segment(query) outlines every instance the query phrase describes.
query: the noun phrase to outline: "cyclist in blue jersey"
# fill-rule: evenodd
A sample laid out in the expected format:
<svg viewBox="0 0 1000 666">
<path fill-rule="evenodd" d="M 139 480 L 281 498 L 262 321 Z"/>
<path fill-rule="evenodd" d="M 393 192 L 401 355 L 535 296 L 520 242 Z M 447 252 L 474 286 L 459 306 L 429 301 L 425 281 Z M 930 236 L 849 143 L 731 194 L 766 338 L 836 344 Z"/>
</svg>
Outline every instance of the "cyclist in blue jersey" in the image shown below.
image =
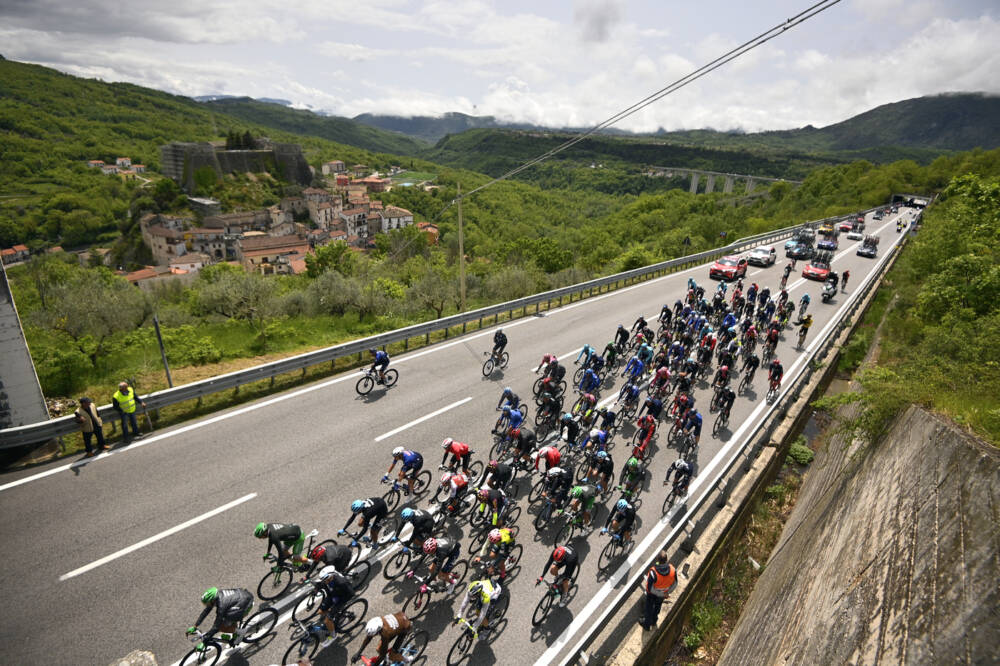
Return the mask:
<svg viewBox="0 0 1000 666">
<path fill-rule="evenodd" d="M 415 477 L 421 471 L 423 464 L 423 459 L 421 454 L 415 451 L 407 450 L 402 447 L 395 447 L 392 452 L 392 462 L 386 473 L 383 477 L 383 482 L 388 482 L 389 476 L 392 472 L 397 462 L 402 462 L 402 466 L 398 476 L 399 481 L 407 480 L 407 488 L 403 490 L 406 495 L 412 494 Z"/>
<path fill-rule="evenodd" d="M 717 291 L 722 293 L 724 296 L 727 292 L 727 283 L 724 281 L 720 281 L 717 288 Z"/>
<path fill-rule="evenodd" d="M 737 325 L 737 320 L 735 315 L 732 310 L 729 310 L 723 319 L 721 328 L 728 329 L 733 327 Z"/>
<path fill-rule="evenodd" d="M 520 410 L 515 408 L 505 407 L 503 409 L 503 413 L 507 415 L 509 420 L 508 433 L 519 428 L 524 420 L 524 416 Z"/>
<path fill-rule="evenodd" d="M 671 344 L 668 350 L 668 356 L 672 362 L 678 362 L 685 356 L 685 346 L 678 339 Z"/>
<path fill-rule="evenodd" d="M 596 390 L 600 386 L 601 382 L 599 376 L 595 373 L 593 369 L 589 368 L 584 371 L 578 389 L 583 393 L 590 393 Z"/>
<path fill-rule="evenodd" d="M 590 367 L 594 372 L 599 374 L 604 368 L 605 362 L 605 357 L 595 354 L 590 361 Z"/>
<path fill-rule="evenodd" d="M 616 425 L 617 414 L 613 405 L 608 405 L 600 410 L 598 414 L 602 419 L 599 427 L 603 430 L 610 431 Z"/>
<path fill-rule="evenodd" d="M 689 434 L 693 432 L 695 436 L 695 445 L 699 444 L 703 420 L 701 414 L 697 410 L 693 409 L 688 412 L 683 425 L 683 429 L 685 433 Z"/>
<path fill-rule="evenodd" d="M 637 356 L 633 356 L 629 361 L 622 375 L 624 377 L 629 377 L 632 379 L 636 379 L 641 376 L 644 369 L 644 364 Z"/>
<path fill-rule="evenodd" d="M 588 366 L 592 357 L 596 355 L 596 349 L 589 344 L 585 344 L 581 349 L 575 361 L 576 364 L 579 364 L 581 358 L 584 358 L 584 367 Z"/>
<path fill-rule="evenodd" d="M 384 351 L 372 348 L 368 350 L 371 357 L 372 357 L 373 363 L 369 371 L 374 371 L 378 366 L 379 372 L 379 383 L 383 383 L 385 371 L 388 368 L 390 361 L 388 354 Z"/>
<path fill-rule="evenodd" d="M 628 382 L 621 388 L 619 395 L 619 400 L 626 404 L 626 405 L 635 403 L 638 398 L 640 391 L 638 387 L 634 383 Z"/>
<path fill-rule="evenodd" d="M 518 395 L 513 391 L 511 387 L 505 387 L 499 400 L 496 409 L 499 410 L 505 406 L 513 408 L 517 408 L 520 403 Z"/>
</svg>

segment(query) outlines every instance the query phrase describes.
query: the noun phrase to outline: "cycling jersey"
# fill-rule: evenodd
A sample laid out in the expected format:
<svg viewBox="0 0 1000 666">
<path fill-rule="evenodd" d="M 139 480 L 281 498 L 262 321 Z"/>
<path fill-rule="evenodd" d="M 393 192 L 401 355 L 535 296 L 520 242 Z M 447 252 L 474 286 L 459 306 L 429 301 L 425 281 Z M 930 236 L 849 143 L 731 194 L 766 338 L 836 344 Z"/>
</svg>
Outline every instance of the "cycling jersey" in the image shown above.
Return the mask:
<svg viewBox="0 0 1000 666">
<path fill-rule="evenodd" d="M 663 404 L 661 400 L 655 396 L 651 396 L 646 399 L 639 413 L 641 415 L 644 411 L 648 412 L 647 417 L 652 419 L 654 421 L 659 418 L 662 412 Z"/>
<path fill-rule="evenodd" d="M 378 367 L 383 371 L 388 367 L 390 361 L 389 357 L 387 353 L 381 350 L 377 350 L 373 361 L 372 370 Z"/>
<path fill-rule="evenodd" d="M 515 409 L 519 404 L 519 397 L 509 388 L 505 388 L 496 407 L 499 409 L 505 404 Z"/>
<path fill-rule="evenodd" d="M 403 471 L 411 471 L 409 470 L 419 471 L 422 467 L 423 463 L 423 459 L 421 454 L 413 451 L 405 450 L 402 455 L 402 467 Z"/>
<path fill-rule="evenodd" d="M 617 344 L 624 346 L 627 342 L 630 336 L 629 331 L 620 326 L 616 333 L 615 339 Z"/>
<path fill-rule="evenodd" d="M 617 415 L 615 411 L 611 408 L 606 408 L 600 412 L 602 419 L 600 427 L 603 430 L 607 431 L 614 427 Z"/>
<path fill-rule="evenodd" d="M 600 383 L 600 379 L 596 373 L 591 369 L 587 369 L 583 374 L 578 388 L 582 391 L 588 392 L 599 387 Z"/>
<path fill-rule="evenodd" d="M 245 589 L 219 589 L 214 602 L 203 609 L 194 625 L 196 627 L 201 624 L 212 610 L 216 609 L 216 617 L 212 627 L 205 635 L 206 638 L 213 636 L 222 626 L 234 624 L 244 617 L 252 607 L 254 602 L 254 595 Z"/>
<path fill-rule="evenodd" d="M 298 525 L 290 524 L 267 524 L 268 547 L 267 554 L 270 554 L 272 548 L 274 548 L 278 563 L 283 563 L 286 557 L 285 552 L 286 548 L 294 548 L 293 554 L 298 555 L 301 551 L 304 541 L 304 537 L 301 529 Z"/>
<path fill-rule="evenodd" d="M 478 594 L 481 604 L 480 610 L 472 623 L 473 626 L 484 626 L 488 615 L 489 609 L 493 601 L 499 598 L 502 592 L 502 587 L 498 584 L 494 585 L 490 578 L 485 578 L 479 581 L 476 581 L 470 584 L 463 599 L 456 617 L 460 618 L 463 617 L 472 600 L 471 596 L 473 587 L 477 585 L 480 587 Z"/>
<path fill-rule="evenodd" d="M 571 546 L 563 546 L 564 551 L 564 555 L 561 561 L 557 562 L 554 556 L 554 550 L 551 554 L 543 568 L 543 575 L 547 572 L 554 563 L 558 569 L 564 569 L 563 575 L 567 577 L 571 577 L 579 563 L 579 557 L 576 551 Z"/>
<path fill-rule="evenodd" d="M 579 362 L 581 358 L 585 356 L 585 364 L 589 362 L 591 358 L 596 352 L 594 348 L 590 344 L 585 344 L 582 348 L 577 357 L 575 362 Z"/>
<path fill-rule="evenodd" d="M 385 501 L 382 497 L 371 497 L 364 501 L 365 507 L 359 512 L 351 515 L 343 528 L 345 530 L 354 522 L 355 518 L 360 518 L 360 524 L 364 527 L 371 528 L 376 526 L 388 515 L 388 507 Z"/>
<path fill-rule="evenodd" d="M 353 586 L 350 581 L 333 567 L 328 567 L 320 572 L 319 576 L 320 580 L 324 582 L 329 592 L 320 607 L 323 610 L 328 612 L 337 606 L 351 599 L 355 594 Z"/>
<path fill-rule="evenodd" d="M 644 364 L 637 356 L 633 356 L 628 363 L 624 374 L 634 378 L 639 377 L 642 373 L 644 368 Z"/>
<path fill-rule="evenodd" d="M 444 537 L 436 539 L 437 548 L 433 556 L 435 561 L 441 566 L 441 572 L 450 573 L 461 551 L 460 543 L 453 539 Z"/>
<path fill-rule="evenodd" d="M 535 469 L 538 470 L 539 464 L 543 459 L 546 463 L 546 471 L 558 465 L 561 459 L 561 453 L 556 447 L 550 446 L 546 446 L 538 451 L 538 455 L 535 461 Z"/>
<path fill-rule="evenodd" d="M 636 513 L 634 506 L 630 504 L 627 508 L 623 510 L 616 508 L 610 513 L 604 527 L 607 529 L 611 527 L 612 523 L 617 522 L 619 531 L 622 533 L 630 530 L 634 524 Z"/>
<path fill-rule="evenodd" d="M 589 441 L 599 447 L 599 450 L 604 450 L 607 438 L 607 434 L 605 431 L 595 428 L 589 432 Z"/>
<path fill-rule="evenodd" d="M 348 546 L 335 544 L 331 544 L 324 547 L 325 551 L 322 556 L 318 561 L 314 563 L 317 567 L 334 566 L 339 572 L 344 572 L 350 564 L 353 556 L 353 550 Z"/>
<path fill-rule="evenodd" d="M 434 516 L 429 511 L 418 509 L 414 509 L 412 514 L 408 521 L 413 527 L 413 536 L 411 541 L 421 543 L 433 534 L 434 526 Z"/>
<path fill-rule="evenodd" d="M 722 329 L 728 329 L 736 325 L 737 321 L 735 315 L 729 312 L 724 318 L 722 324 Z"/>
<path fill-rule="evenodd" d="M 637 357 L 647 365 L 652 359 L 654 352 L 653 348 L 649 344 L 643 343 L 645 344 L 641 345 L 637 353 Z"/>
<path fill-rule="evenodd" d="M 464 474 L 459 473 L 448 476 L 448 482 L 450 489 L 450 499 L 454 499 L 464 493 L 468 486 L 468 477 Z"/>
<path fill-rule="evenodd" d="M 691 411 L 687 416 L 683 428 L 685 431 L 689 431 L 693 428 L 696 436 L 700 436 L 702 425 L 702 417 L 700 413 L 696 411 Z"/>
<path fill-rule="evenodd" d="M 647 323 L 643 316 L 640 316 L 635 322 L 631 328 L 632 332 L 637 330 L 641 331 L 647 327 Z"/>
<path fill-rule="evenodd" d="M 509 416 L 509 420 L 510 428 L 514 429 L 518 428 L 524 419 L 522 412 L 518 409 L 511 409 Z"/>
<path fill-rule="evenodd" d="M 514 432 L 514 447 L 519 451 L 526 452 L 534 448 L 536 441 L 536 436 L 533 431 L 525 427 L 521 427 L 516 430 L 516 435 Z"/>
<path fill-rule="evenodd" d="M 513 477 L 514 470 L 511 466 L 504 463 L 498 463 L 495 471 L 489 473 L 483 481 L 484 484 L 492 485 L 491 480 L 497 487 L 505 487 Z"/>
</svg>

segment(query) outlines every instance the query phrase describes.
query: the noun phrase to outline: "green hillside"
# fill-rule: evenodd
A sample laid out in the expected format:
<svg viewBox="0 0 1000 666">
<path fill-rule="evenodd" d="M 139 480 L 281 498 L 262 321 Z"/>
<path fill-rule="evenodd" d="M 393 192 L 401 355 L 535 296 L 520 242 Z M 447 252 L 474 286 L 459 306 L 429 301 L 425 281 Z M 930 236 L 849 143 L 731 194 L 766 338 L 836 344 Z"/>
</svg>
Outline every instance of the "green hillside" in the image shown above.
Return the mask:
<svg viewBox="0 0 1000 666">
<path fill-rule="evenodd" d="M 394 153 L 400 155 L 415 155 L 420 151 L 427 148 L 427 143 L 397 132 L 383 130 L 345 118 L 319 115 L 311 111 L 295 109 L 279 104 L 254 100 L 246 97 L 220 99 L 201 103 L 208 109 L 258 125 L 274 128 L 298 135 L 318 137 L 339 143 L 355 146 L 374 152 Z"/>
</svg>

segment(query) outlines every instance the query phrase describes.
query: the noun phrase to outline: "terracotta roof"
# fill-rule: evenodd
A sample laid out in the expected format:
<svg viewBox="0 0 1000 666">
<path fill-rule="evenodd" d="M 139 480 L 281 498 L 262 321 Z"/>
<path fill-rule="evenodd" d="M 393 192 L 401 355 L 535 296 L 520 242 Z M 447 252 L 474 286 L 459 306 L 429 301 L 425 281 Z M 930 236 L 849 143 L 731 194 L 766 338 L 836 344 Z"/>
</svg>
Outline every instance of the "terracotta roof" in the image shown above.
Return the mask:
<svg viewBox="0 0 1000 666">
<path fill-rule="evenodd" d="M 29 250 L 28 249 L 25 245 L 21 244 L 16 244 L 18 245 L 14 245 L 12 249 L 16 251 L 22 252 L 26 252 Z"/>
<path fill-rule="evenodd" d="M 403 217 L 407 216 L 412 217 L 412 212 L 402 208 L 394 206 L 387 206 L 384 211 L 384 215 L 388 217 Z"/>
<path fill-rule="evenodd" d="M 158 226 L 151 226 L 147 228 L 147 233 L 153 236 L 158 236 L 170 239 L 177 240 L 181 238 L 181 231 L 170 229 L 156 225 Z"/>
<path fill-rule="evenodd" d="M 294 259 L 289 262 L 289 266 L 292 273 L 296 275 L 306 272 L 307 268 L 306 263 L 304 259 Z"/>
<path fill-rule="evenodd" d="M 350 208 L 352 209 L 343 210 L 342 213 L 343 215 L 348 216 L 360 214 L 364 214 L 366 211 L 362 208 Z"/>
<path fill-rule="evenodd" d="M 153 268 L 147 267 L 124 275 L 126 279 L 131 282 L 154 278 L 158 276 L 158 272 Z"/>
<path fill-rule="evenodd" d="M 265 256 L 275 254 L 298 254 L 305 255 L 309 249 L 309 245 L 290 244 L 283 246 L 279 246 L 271 248 L 243 252 L 243 257 L 254 257 Z"/>
<path fill-rule="evenodd" d="M 16 254 L 15 250 L 11 248 L 6 248 L 1 250 L 0 253 L 4 256 L 12 256 Z"/>
<path fill-rule="evenodd" d="M 182 232 L 183 234 L 202 235 L 221 235 L 224 233 L 223 230 L 216 228 L 210 228 L 200 227 L 186 230 Z"/>
<path fill-rule="evenodd" d="M 269 237 L 271 236 L 253 236 L 255 237 L 243 238 L 239 241 L 244 254 L 249 251 L 301 245 L 305 241 L 301 237 L 295 236 Z"/>
</svg>

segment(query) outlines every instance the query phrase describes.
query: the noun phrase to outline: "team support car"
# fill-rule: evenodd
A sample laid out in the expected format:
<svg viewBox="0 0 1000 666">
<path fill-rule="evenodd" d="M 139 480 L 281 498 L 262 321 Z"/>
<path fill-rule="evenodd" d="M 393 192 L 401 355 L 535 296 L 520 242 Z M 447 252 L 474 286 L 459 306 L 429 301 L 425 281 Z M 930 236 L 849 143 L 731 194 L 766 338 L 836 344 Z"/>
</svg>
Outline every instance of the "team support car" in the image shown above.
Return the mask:
<svg viewBox="0 0 1000 666">
<path fill-rule="evenodd" d="M 804 244 L 810 246 L 812 246 L 815 240 L 815 233 L 813 229 L 806 227 L 796 231 L 792 238 L 785 243 L 784 248 L 786 251 L 793 246 L 797 244 Z"/>
<path fill-rule="evenodd" d="M 710 279 L 718 279 L 733 280 L 745 276 L 747 268 L 748 262 L 746 258 L 741 256 L 732 255 L 723 257 L 712 264 L 710 268 Z"/>
<path fill-rule="evenodd" d="M 802 274 L 803 278 L 821 281 L 825 281 L 829 275 L 830 271 L 830 262 L 832 258 L 832 254 L 828 252 L 820 252 L 815 255 L 803 269 Z"/>
<path fill-rule="evenodd" d="M 814 249 L 809 245 L 802 243 L 797 243 L 786 249 L 786 257 L 793 259 L 808 259 L 812 257 L 814 253 Z"/>
<path fill-rule="evenodd" d="M 836 227 L 842 232 L 850 231 L 853 227 L 856 222 L 850 220 L 846 220 L 841 222 Z"/>
<path fill-rule="evenodd" d="M 838 240 L 836 236 L 831 236 L 821 239 L 817 244 L 816 249 L 819 251 L 835 251 L 838 247 Z"/>
<path fill-rule="evenodd" d="M 850 240 L 861 240 L 864 236 L 861 230 L 853 229 L 847 232 L 846 237 Z"/>
<path fill-rule="evenodd" d="M 861 245 L 856 252 L 856 255 L 868 258 L 875 258 L 877 255 L 878 237 L 874 236 L 866 236 Z"/>
<path fill-rule="evenodd" d="M 746 257 L 748 264 L 766 267 L 774 265 L 776 261 L 776 252 L 773 246 L 760 246 L 750 251 Z"/>
</svg>

